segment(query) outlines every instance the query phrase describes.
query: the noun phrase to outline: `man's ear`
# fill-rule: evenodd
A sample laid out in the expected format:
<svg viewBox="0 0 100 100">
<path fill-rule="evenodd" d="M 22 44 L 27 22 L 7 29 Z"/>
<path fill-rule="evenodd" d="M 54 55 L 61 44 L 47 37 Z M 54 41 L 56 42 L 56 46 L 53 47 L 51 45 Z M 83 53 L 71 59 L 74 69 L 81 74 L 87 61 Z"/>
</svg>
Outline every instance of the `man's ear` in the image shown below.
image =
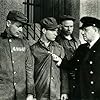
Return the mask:
<svg viewBox="0 0 100 100">
<path fill-rule="evenodd" d="M 43 27 L 42 31 L 45 35 L 46 32 L 46 29 L 44 28 Z"/>
<path fill-rule="evenodd" d="M 98 28 L 97 27 L 93 27 L 96 33 L 98 30 Z"/>
<path fill-rule="evenodd" d="M 7 26 L 8 28 L 11 24 L 11 21 L 9 20 L 7 20 Z"/>
</svg>

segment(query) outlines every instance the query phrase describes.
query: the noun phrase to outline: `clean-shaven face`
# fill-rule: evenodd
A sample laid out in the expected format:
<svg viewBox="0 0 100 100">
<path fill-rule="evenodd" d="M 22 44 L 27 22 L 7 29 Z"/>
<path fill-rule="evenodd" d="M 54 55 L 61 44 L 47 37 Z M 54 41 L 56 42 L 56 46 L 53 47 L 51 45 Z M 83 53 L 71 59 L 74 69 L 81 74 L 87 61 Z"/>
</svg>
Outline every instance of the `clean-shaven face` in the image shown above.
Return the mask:
<svg viewBox="0 0 100 100">
<path fill-rule="evenodd" d="M 16 37 L 21 38 L 23 35 L 23 27 L 22 23 L 18 22 L 13 22 L 15 23 L 11 23 L 9 26 L 9 29 L 11 33 L 11 35 L 15 36 Z"/>
<path fill-rule="evenodd" d="M 90 41 L 90 42 L 94 39 L 95 35 L 95 30 L 93 26 L 89 26 L 84 28 L 82 33 L 83 37 L 86 42 Z"/>
<path fill-rule="evenodd" d="M 45 37 L 46 35 L 47 40 L 51 41 L 55 41 L 56 37 L 57 37 L 58 33 L 57 34 L 58 29 L 54 29 L 52 30 L 46 30 L 46 32 Z"/>
</svg>

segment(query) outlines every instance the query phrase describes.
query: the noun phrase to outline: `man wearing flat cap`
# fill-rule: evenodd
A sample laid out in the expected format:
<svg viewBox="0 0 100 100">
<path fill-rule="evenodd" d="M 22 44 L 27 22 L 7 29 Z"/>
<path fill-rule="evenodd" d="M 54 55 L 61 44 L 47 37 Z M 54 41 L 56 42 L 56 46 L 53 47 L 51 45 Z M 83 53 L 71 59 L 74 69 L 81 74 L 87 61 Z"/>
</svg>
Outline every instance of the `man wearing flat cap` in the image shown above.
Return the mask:
<svg viewBox="0 0 100 100">
<path fill-rule="evenodd" d="M 23 27 L 24 25 L 28 25 L 27 23 L 27 19 L 24 14 L 18 11 L 14 10 L 11 11 L 10 10 L 7 16 L 6 28 L 4 32 L 2 34 L 1 32 L 0 41 L 0 100 L 34 100 L 36 99 L 33 99 L 33 96 L 35 96 L 34 87 L 33 72 L 33 68 L 34 68 L 30 51 L 29 46 L 26 39 L 24 38 L 23 37 Z"/>
<path fill-rule="evenodd" d="M 62 46 L 61 46 L 56 42 L 55 41 L 56 36 L 57 38 L 58 32 L 57 34 L 58 29 L 58 25 L 55 18 L 51 17 L 47 17 L 47 18 L 42 19 L 40 22 L 42 28 L 41 31 L 41 37 L 38 42 L 31 46 L 31 48 L 32 54 L 35 59 L 34 58 L 35 62 L 34 64 L 35 70 L 34 69 L 35 76 L 34 74 L 35 78 L 35 84 L 37 100 L 65 100 L 67 99 L 67 95 L 65 94 L 59 94 L 61 93 L 60 90 L 61 85 L 62 87 L 61 83 L 60 78 L 61 80 L 60 73 L 60 65 L 64 56 L 64 50 Z"/>
<path fill-rule="evenodd" d="M 82 34 L 84 39 L 87 43 L 80 45 L 78 49 L 77 49 L 73 58 L 71 62 L 71 64 L 73 64 L 79 68 L 80 70 L 79 69 L 80 75 L 79 73 L 80 77 L 80 81 L 81 95 L 81 100 L 100 100 L 100 20 L 94 17 L 86 16 L 84 17 L 83 17 L 79 20 L 82 22 L 82 26 L 79 28 L 83 31 Z"/>
<path fill-rule="evenodd" d="M 66 81 L 62 83 L 66 84 L 65 85 L 65 90 L 67 93 L 68 95 L 69 93 L 69 99 L 72 100 L 78 100 L 79 96 L 79 91 L 76 92 L 75 90 L 77 90 L 78 80 L 76 80 L 75 72 L 76 74 L 78 70 L 70 70 L 70 64 L 68 64 L 71 59 L 72 59 L 74 51 L 77 49 L 80 44 L 80 43 L 79 39 L 74 36 L 75 35 L 72 35 L 76 33 L 73 33 L 74 27 L 75 18 L 69 15 L 64 15 L 60 17 L 60 24 L 61 28 L 59 32 L 59 34 L 56 40 L 57 40 L 58 43 L 63 46 L 63 47 L 65 51 L 65 56 L 63 60 L 61 65 L 64 70 L 64 77 L 66 77 Z"/>
</svg>

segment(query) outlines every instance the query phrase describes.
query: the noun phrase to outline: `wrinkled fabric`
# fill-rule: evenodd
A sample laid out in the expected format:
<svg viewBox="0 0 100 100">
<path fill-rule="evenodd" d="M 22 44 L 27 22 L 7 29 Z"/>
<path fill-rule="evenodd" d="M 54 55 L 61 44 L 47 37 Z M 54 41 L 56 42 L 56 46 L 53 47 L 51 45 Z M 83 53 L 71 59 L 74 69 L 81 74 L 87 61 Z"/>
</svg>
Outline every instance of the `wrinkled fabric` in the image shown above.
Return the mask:
<svg viewBox="0 0 100 100">
<path fill-rule="evenodd" d="M 66 39 L 63 35 L 61 35 L 57 37 L 56 41 L 62 46 L 63 46 L 63 47 L 65 51 L 65 55 L 66 61 L 71 59 L 73 56 L 74 51 L 77 49 L 80 44 L 79 38 L 78 40 L 77 38 L 72 36 L 72 39 L 70 40 Z M 63 34 L 63 33 L 62 32 L 62 34 Z"/>
<path fill-rule="evenodd" d="M 6 32 L 5 32 L 1 34 L 0 41 L 0 100 L 25 100 L 26 98 L 27 93 L 33 93 L 33 88 L 34 84 L 33 77 L 33 65 L 31 57 L 31 53 L 27 43 L 26 41 L 18 38 L 8 37 Z"/>
<path fill-rule="evenodd" d="M 31 47 L 31 50 L 33 55 L 35 59 L 35 76 L 34 74 L 35 80 L 35 86 L 36 90 L 37 100 L 41 100 L 41 98 L 46 97 L 44 98 L 49 98 L 49 100 L 55 100 L 60 99 L 60 88 L 61 84 L 60 79 L 60 67 L 59 69 L 57 65 L 56 67 L 56 63 L 55 60 L 54 62 L 50 53 L 48 53 L 48 51 L 53 53 L 62 58 L 64 57 L 64 51 L 62 47 L 55 42 L 51 42 L 51 43 L 48 48 L 44 46 L 44 44 L 40 41 L 39 41 Z"/>
</svg>

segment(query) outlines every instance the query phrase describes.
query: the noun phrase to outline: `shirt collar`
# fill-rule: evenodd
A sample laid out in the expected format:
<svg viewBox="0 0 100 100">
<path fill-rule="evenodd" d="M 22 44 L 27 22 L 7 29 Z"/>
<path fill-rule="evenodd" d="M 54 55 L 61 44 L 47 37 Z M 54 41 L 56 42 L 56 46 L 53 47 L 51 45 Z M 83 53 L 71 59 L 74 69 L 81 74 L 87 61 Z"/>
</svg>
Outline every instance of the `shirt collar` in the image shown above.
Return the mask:
<svg viewBox="0 0 100 100">
<path fill-rule="evenodd" d="M 45 43 L 47 42 L 43 41 L 42 37 L 39 41 L 40 42 L 42 46 L 48 47 L 50 43 L 51 42 Z"/>
<path fill-rule="evenodd" d="M 39 39 L 38 41 L 43 47 L 48 48 L 51 46 L 56 46 L 56 42 L 54 41 L 49 42 L 49 43 L 48 47 L 47 47 L 42 39 Z"/>
<path fill-rule="evenodd" d="M 2 33 L 1 34 L 2 37 L 7 38 L 17 38 L 13 36 L 12 36 L 8 30 L 6 28 L 5 31 Z"/>
<path fill-rule="evenodd" d="M 72 38 L 69 34 L 68 36 L 63 36 L 66 38 L 64 39 L 72 40 Z"/>
</svg>

